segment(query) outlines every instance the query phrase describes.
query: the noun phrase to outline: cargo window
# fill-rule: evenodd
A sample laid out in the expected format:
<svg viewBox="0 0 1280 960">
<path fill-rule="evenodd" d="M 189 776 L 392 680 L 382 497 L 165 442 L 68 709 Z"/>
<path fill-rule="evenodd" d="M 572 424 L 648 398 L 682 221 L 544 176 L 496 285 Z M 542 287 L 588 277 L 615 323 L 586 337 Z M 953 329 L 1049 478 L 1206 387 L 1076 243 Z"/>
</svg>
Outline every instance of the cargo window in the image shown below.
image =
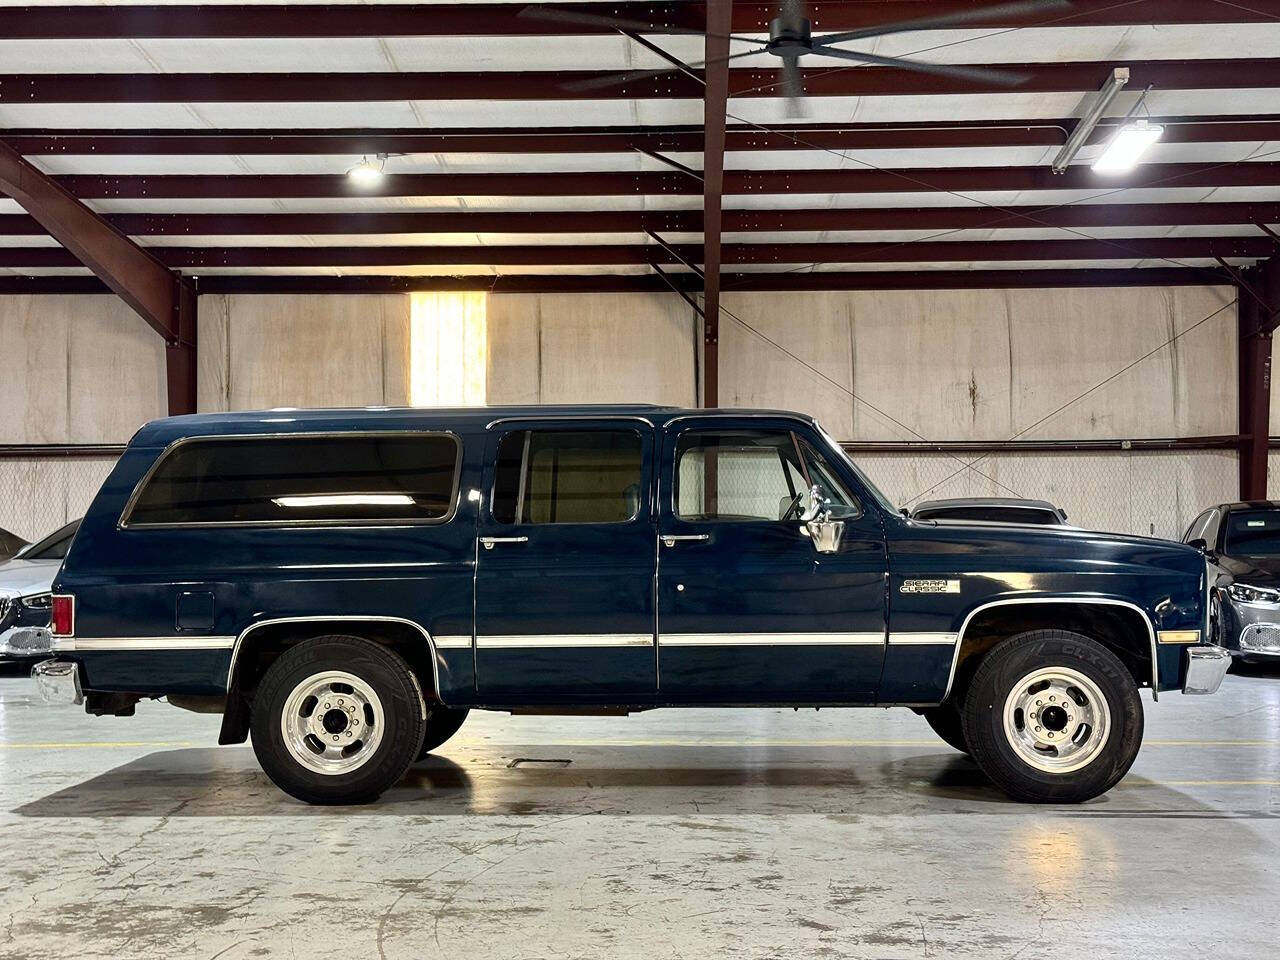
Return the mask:
<svg viewBox="0 0 1280 960">
<path fill-rule="evenodd" d="M 256 523 L 440 522 L 448 518 L 453 509 L 460 452 L 457 438 L 440 434 L 355 434 L 249 438 L 218 438 L 191 440 L 176 446 L 150 475 L 124 520 L 129 525 Z"/>
<path fill-rule="evenodd" d="M 638 516 L 643 502 L 643 454 L 641 434 L 628 430 L 529 431 L 508 432 L 500 441 L 495 470 L 492 516 L 497 523 L 509 524 L 621 523 Z"/>
</svg>

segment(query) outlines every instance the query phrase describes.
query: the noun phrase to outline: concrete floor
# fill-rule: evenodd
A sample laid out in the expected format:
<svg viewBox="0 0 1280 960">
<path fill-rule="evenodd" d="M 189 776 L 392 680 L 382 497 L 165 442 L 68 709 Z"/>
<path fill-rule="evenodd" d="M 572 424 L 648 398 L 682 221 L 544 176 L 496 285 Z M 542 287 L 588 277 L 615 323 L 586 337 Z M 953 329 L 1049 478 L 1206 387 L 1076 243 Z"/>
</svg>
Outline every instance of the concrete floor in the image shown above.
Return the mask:
<svg viewBox="0 0 1280 960">
<path fill-rule="evenodd" d="M 217 720 L 149 703 L 133 719 L 99 719 L 38 704 L 28 679 L 0 679 L 0 958 L 255 957 L 429 958 L 773 957 L 944 958 L 1257 958 L 1277 956 L 1280 922 L 1280 670 L 1229 676 L 1219 696 L 1148 702 L 1146 744 L 1130 776 L 1107 796 L 1083 806 L 1034 808 L 1010 803 L 989 787 L 972 763 L 935 740 L 923 721 L 906 711 L 662 711 L 619 719 L 518 718 L 476 713 L 439 757 L 419 766 L 376 807 L 311 809 L 278 793 L 257 767 L 249 747 L 213 748 Z"/>
</svg>

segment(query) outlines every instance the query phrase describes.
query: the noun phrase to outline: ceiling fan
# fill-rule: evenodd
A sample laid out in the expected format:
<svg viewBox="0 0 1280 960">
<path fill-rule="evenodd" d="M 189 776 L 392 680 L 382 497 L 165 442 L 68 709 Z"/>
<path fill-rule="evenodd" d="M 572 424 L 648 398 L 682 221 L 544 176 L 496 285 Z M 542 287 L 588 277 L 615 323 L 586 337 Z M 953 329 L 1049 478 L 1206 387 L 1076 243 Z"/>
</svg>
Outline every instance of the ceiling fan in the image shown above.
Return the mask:
<svg viewBox="0 0 1280 960">
<path fill-rule="evenodd" d="M 1005 16 L 1037 12 L 1049 13 L 1071 7 L 1067 0 L 1022 0 L 941 15 L 911 19 L 843 32 L 814 35 L 805 0 L 779 0 L 778 15 L 770 23 L 769 40 L 730 33 L 729 38 L 755 47 L 718 60 L 686 65 L 690 70 L 767 52 L 781 59 L 778 88 L 787 101 L 789 116 L 801 116 L 804 88 L 799 60 L 808 54 L 961 79 L 987 85 L 1015 86 L 1026 78 L 1022 74 L 976 66 L 931 63 L 900 57 L 880 55 L 834 45 L 904 32 L 952 28 Z M 520 10 L 521 17 L 582 25 L 610 27 L 637 40 L 637 33 L 685 34 L 703 36 L 703 31 L 685 27 L 662 26 L 579 10 L 531 5 Z M 683 69 L 675 65 L 663 68 L 627 71 L 564 85 L 568 90 L 587 91 Z"/>
</svg>

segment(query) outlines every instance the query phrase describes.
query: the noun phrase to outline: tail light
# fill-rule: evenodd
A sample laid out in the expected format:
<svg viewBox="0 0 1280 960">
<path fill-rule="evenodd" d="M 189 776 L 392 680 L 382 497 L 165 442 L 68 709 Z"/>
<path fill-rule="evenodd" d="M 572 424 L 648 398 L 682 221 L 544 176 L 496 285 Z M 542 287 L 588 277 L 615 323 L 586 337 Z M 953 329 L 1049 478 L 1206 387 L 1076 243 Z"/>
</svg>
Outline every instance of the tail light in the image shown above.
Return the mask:
<svg viewBox="0 0 1280 960">
<path fill-rule="evenodd" d="M 51 620 L 51 633 L 56 636 L 74 636 L 74 595 L 52 595 L 50 604 Z"/>
</svg>

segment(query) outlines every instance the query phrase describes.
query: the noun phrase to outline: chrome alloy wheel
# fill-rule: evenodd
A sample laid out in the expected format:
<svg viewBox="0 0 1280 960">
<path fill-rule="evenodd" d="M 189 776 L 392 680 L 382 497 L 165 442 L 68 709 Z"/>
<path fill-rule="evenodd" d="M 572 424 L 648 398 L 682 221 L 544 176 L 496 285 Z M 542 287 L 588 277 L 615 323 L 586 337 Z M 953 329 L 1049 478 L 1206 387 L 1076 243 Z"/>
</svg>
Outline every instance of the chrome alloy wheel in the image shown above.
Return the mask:
<svg viewBox="0 0 1280 960">
<path fill-rule="evenodd" d="M 288 751 L 297 762 L 308 769 L 324 775 L 341 775 L 355 770 L 372 758 L 381 740 L 386 718 L 382 703 L 372 688 L 362 679 L 344 671 L 326 671 L 307 678 L 295 687 L 286 700 L 281 713 L 281 732 Z"/>
<path fill-rule="evenodd" d="M 1014 685 L 1005 702 L 1003 714 L 1004 731 L 1009 743 L 1024 762 L 1038 770 L 1058 774 L 1068 773 L 1083 768 L 1095 759 L 1106 744 L 1112 730 L 1109 706 L 1099 687 L 1081 672 L 1065 667 L 1045 667 L 1029 673 Z"/>
</svg>

